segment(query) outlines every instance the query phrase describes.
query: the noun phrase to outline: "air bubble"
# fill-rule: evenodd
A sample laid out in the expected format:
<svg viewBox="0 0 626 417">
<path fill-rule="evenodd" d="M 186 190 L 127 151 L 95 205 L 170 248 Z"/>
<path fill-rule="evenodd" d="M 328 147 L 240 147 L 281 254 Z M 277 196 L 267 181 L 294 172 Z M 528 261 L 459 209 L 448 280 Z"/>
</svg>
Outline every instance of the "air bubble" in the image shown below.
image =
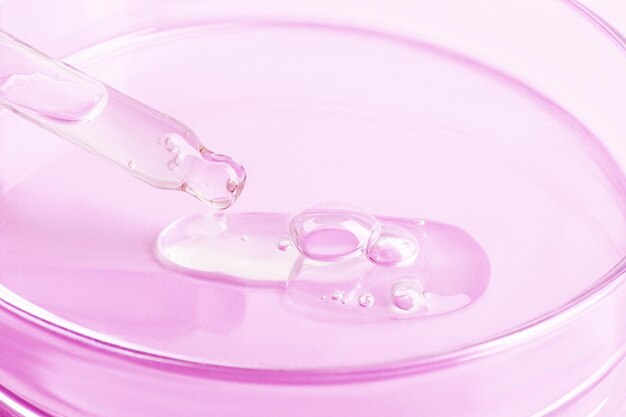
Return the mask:
<svg viewBox="0 0 626 417">
<path fill-rule="evenodd" d="M 226 184 L 226 187 L 228 191 L 232 193 L 233 192 L 237 190 L 238 185 L 237 181 L 233 180 L 234 179 L 229 179 Z"/>
<path fill-rule="evenodd" d="M 414 311 L 424 304 L 424 298 L 425 300 L 423 287 L 419 282 L 408 280 L 403 280 L 394 284 L 391 289 L 391 299 L 394 305 L 398 308 L 405 311 Z"/>
<path fill-rule="evenodd" d="M 249 236 L 247 235 L 242 235 L 240 238 L 241 241 L 243 242 L 247 242 L 249 240 Z"/>
<path fill-rule="evenodd" d="M 134 169 L 135 167 L 135 162 L 133 160 L 129 160 L 127 165 L 129 169 Z"/>
<path fill-rule="evenodd" d="M 310 259 L 327 262 L 334 262 L 352 257 L 361 253 L 377 221 L 374 217 L 350 209 L 322 206 L 305 210 L 292 217 L 290 224 L 291 240 L 300 252 Z"/>
<path fill-rule="evenodd" d="M 164 142 L 165 148 L 169 151 L 173 153 L 177 153 L 180 151 L 179 144 L 181 138 L 177 135 L 173 134 L 169 135 L 167 135 Z"/>
<path fill-rule="evenodd" d="M 292 246 L 292 242 L 288 239 L 284 239 L 279 242 L 277 246 L 278 246 L 278 249 L 282 251 L 286 251 L 290 249 Z"/>
<path fill-rule="evenodd" d="M 336 290 L 331 294 L 331 298 L 336 301 L 338 301 L 342 299 L 344 295 L 344 292 L 341 290 Z"/>
<path fill-rule="evenodd" d="M 173 159 L 168 162 L 167 166 L 169 170 L 173 171 L 177 170 L 180 166 L 177 162 L 177 159 Z"/>
<path fill-rule="evenodd" d="M 367 255 L 370 260 L 377 265 L 390 267 L 411 265 L 415 260 L 419 250 L 419 245 L 416 238 L 406 230 L 399 226 L 388 224 L 383 224 L 376 227 L 369 239 L 367 246 Z"/>
<path fill-rule="evenodd" d="M 374 304 L 375 300 L 374 296 L 370 293 L 367 293 L 360 296 L 358 302 L 361 307 L 366 308 L 370 307 Z"/>
</svg>

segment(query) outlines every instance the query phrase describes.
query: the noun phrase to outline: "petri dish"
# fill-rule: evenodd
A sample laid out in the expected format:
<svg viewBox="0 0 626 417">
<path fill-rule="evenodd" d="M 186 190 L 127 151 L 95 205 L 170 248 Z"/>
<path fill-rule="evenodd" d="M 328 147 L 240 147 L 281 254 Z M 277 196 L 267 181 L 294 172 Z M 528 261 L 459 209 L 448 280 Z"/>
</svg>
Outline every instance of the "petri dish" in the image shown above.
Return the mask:
<svg viewBox="0 0 626 417">
<path fill-rule="evenodd" d="M 3 112 L 1 137 L 3 170 L 0 197 L 1 399 L 8 413 L 50 416 L 205 415 L 208 410 L 219 416 L 266 415 L 414 415 L 419 412 L 433 416 L 617 415 L 625 409 L 620 390 L 625 377 L 625 313 L 626 191 L 619 148 L 610 138 L 624 126 L 611 120 L 614 95 L 573 97 L 565 84 L 542 88 L 553 68 L 549 62 L 536 73 L 518 62 L 497 65 L 477 46 L 456 48 L 443 36 L 408 33 L 398 21 L 377 25 L 365 13 L 344 11 L 347 21 L 276 3 L 252 15 L 190 4 L 165 20 L 173 5 L 154 4 L 151 26 L 137 17 L 128 28 L 112 27 L 109 36 L 68 56 L 67 61 L 109 84 L 171 114 L 192 127 L 205 143 L 244 162 L 248 173 L 247 189 L 232 210 L 232 216 L 258 212 L 286 216 L 323 201 L 342 201 L 380 216 L 426 219 L 459 227 L 481 246 L 489 261 L 489 279 L 481 295 L 465 307 L 437 315 L 386 321 L 322 308 L 289 296 L 288 281 L 257 282 L 175 268 L 159 258 L 155 241 L 164 227 L 182 216 L 203 212 L 203 206 L 186 196 L 150 189 L 108 165 Z M 624 67 L 622 46 L 569 2 L 545 8 L 532 1 L 521 15 L 544 23 L 556 12 L 573 32 L 592 30 L 606 54 Z M 603 119 L 582 104 L 599 100 L 607 110 Z M 505 17 L 519 12 L 509 2 L 500 6 Z M 592 65 L 580 74 L 582 80 L 594 74 Z M 621 85 L 608 74 L 604 80 L 615 88 Z M 271 268 L 271 262 L 258 262 L 252 268 Z M 485 34 L 475 29 L 476 45 Z M 431 14 L 451 14 L 435 7 Z M 246 266 L 251 259 L 233 259 Z M 529 36 L 529 48 L 539 48 Z"/>
</svg>

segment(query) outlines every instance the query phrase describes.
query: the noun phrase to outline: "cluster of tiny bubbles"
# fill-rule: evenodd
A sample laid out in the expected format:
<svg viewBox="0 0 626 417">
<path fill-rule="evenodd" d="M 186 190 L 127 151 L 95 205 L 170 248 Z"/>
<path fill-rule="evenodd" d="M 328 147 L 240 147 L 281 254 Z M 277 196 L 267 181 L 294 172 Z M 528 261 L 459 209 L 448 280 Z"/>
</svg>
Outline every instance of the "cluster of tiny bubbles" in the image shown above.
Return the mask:
<svg viewBox="0 0 626 417">
<path fill-rule="evenodd" d="M 397 282 L 391 287 L 391 300 L 396 307 L 404 311 L 415 311 L 424 304 L 425 298 L 425 294 L 423 286 L 418 281 L 405 279 Z"/>
<path fill-rule="evenodd" d="M 168 160 L 167 166 L 171 171 L 175 171 L 183 165 L 183 159 L 180 154 L 180 147 L 182 138 L 177 134 L 171 133 L 157 139 L 157 143 L 164 146 L 165 149 L 173 155 L 172 159 Z"/>
<path fill-rule="evenodd" d="M 279 241 L 278 248 L 284 250 L 293 244 L 306 259 L 328 263 L 343 264 L 356 261 L 359 257 L 377 271 L 392 271 L 389 269 L 407 267 L 413 265 L 418 257 L 420 246 L 416 235 L 398 224 L 392 224 L 393 220 L 384 221 L 354 208 L 341 205 L 322 205 L 307 209 L 293 216 L 290 222 L 290 239 Z M 321 300 L 357 306 L 366 309 L 375 305 L 382 308 L 386 306 L 405 312 L 414 312 L 424 305 L 425 297 L 424 290 L 418 279 L 409 278 L 405 276 L 398 279 L 384 279 L 373 286 L 365 285 L 368 290 L 359 292 L 337 289 L 320 297 Z M 426 222 L 422 220 L 416 220 L 409 223 L 421 226 Z M 363 284 L 365 277 L 360 277 L 359 282 Z"/>
<path fill-rule="evenodd" d="M 480 298 L 487 288 L 490 278 L 490 263 L 486 253 L 470 235 L 456 226 L 422 219 L 385 216 L 371 216 L 361 211 L 338 206 L 322 207 L 318 206 L 301 212 L 291 217 L 289 225 L 290 239 L 297 250 L 291 253 L 298 256 L 287 283 L 288 297 L 297 304 L 306 305 L 321 312 L 366 320 L 391 319 L 407 319 L 444 314 L 461 309 Z"/>
</svg>

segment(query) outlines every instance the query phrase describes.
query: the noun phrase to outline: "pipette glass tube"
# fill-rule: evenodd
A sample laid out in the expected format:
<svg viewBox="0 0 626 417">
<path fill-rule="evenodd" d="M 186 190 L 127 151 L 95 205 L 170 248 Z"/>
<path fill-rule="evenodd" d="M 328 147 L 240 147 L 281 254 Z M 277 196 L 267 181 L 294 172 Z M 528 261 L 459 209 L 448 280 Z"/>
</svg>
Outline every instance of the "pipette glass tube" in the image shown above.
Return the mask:
<svg viewBox="0 0 626 417">
<path fill-rule="evenodd" d="M 191 129 L 178 121 L 96 80 L 74 68 L 50 58 L 4 32 L 0 32 L 0 104 L 28 120 L 83 148 L 112 162 L 148 184 L 163 189 L 181 190 L 191 194 L 215 209 L 225 209 L 234 203 L 244 186 L 246 177 L 244 168 L 230 157 L 215 153 L 205 147 Z"/>
</svg>

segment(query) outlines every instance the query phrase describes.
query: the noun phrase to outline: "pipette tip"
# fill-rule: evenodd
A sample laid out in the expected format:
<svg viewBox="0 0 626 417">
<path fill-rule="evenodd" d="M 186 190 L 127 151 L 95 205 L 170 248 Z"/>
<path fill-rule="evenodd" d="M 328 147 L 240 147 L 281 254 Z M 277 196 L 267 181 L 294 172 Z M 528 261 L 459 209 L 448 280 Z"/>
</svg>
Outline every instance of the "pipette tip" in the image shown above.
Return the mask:
<svg viewBox="0 0 626 417">
<path fill-rule="evenodd" d="M 241 164 L 227 156 L 215 153 L 203 147 L 200 148 L 199 155 L 194 162 L 186 181 L 182 186 L 182 190 L 187 192 L 214 209 L 222 210 L 231 206 L 237 199 L 241 193 L 245 185 L 246 179 L 246 174 L 245 170 Z"/>
</svg>

